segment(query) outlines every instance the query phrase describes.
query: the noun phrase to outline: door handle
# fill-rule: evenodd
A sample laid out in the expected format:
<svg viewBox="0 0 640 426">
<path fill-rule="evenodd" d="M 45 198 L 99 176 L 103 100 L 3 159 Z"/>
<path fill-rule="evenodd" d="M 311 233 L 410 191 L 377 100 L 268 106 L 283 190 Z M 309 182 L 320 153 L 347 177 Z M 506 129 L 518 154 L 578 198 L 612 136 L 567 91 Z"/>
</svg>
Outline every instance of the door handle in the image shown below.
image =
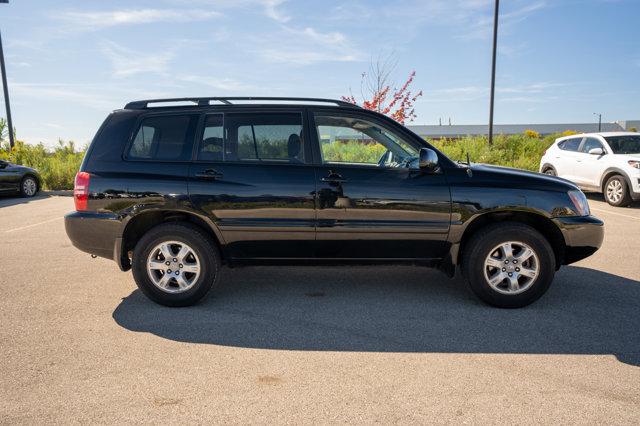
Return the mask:
<svg viewBox="0 0 640 426">
<path fill-rule="evenodd" d="M 331 183 L 346 183 L 347 181 L 348 180 L 341 177 L 323 177 L 320 179 L 322 182 Z"/>
<path fill-rule="evenodd" d="M 195 173 L 195 177 L 205 179 L 211 179 L 213 180 L 218 179 L 223 177 L 223 174 L 215 170 L 216 169 L 207 169 L 200 172 Z"/>
</svg>

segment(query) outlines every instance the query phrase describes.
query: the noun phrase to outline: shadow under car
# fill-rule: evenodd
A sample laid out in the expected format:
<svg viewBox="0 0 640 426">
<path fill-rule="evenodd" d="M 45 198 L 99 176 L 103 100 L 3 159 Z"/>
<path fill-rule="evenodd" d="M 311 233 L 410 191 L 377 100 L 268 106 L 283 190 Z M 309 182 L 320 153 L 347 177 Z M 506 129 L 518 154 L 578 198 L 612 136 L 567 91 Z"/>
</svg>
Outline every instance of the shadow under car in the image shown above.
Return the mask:
<svg viewBox="0 0 640 426">
<path fill-rule="evenodd" d="M 128 330 L 150 333 L 176 341 L 250 348 L 320 351 L 541 354 L 613 354 L 622 362 L 640 367 L 640 307 L 640 282 L 587 268 L 568 266 L 559 271 L 548 293 L 533 305 L 515 310 L 490 308 L 475 299 L 460 279 L 450 281 L 437 271 L 416 267 L 341 267 L 337 268 L 303 267 L 282 268 L 268 267 L 250 267 L 224 271 L 221 287 L 197 306 L 179 309 L 162 307 L 149 301 L 137 290 L 123 300 L 113 313 L 114 321 Z"/>
</svg>

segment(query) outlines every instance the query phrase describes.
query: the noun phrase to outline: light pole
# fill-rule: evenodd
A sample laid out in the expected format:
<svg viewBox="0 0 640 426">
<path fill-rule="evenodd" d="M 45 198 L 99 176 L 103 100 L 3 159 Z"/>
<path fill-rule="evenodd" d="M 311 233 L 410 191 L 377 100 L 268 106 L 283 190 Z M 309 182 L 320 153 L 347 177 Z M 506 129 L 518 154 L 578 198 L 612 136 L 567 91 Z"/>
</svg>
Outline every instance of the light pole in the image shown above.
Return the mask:
<svg viewBox="0 0 640 426">
<path fill-rule="evenodd" d="M 597 116 L 598 116 L 598 132 L 601 132 L 601 122 L 602 114 L 600 113 L 592 113 Z"/>
<path fill-rule="evenodd" d="M 494 18 L 493 39 L 492 64 L 491 84 L 490 93 L 489 133 L 489 137 L 488 142 L 491 146 L 493 142 L 493 125 L 494 107 L 495 85 L 496 61 L 497 36 L 498 26 L 499 4 L 499 0 L 495 0 Z"/>
<path fill-rule="evenodd" d="M 13 127 L 11 115 L 8 89 L 4 56 L 1 34 L 0 35 L 0 70 L 2 74 L 2 79 L 4 96 L 7 119 L 10 147 L 13 148 L 15 143 Z M 0 3 L 8 3 L 8 0 L 0 0 Z"/>
</svg>

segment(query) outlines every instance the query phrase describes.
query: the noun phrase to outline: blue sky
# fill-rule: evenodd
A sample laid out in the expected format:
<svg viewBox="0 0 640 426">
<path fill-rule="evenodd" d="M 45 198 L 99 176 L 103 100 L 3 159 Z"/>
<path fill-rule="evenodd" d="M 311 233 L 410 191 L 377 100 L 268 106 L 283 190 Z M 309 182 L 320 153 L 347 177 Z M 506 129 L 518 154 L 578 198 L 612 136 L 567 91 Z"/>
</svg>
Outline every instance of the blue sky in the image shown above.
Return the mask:
<svg viewBox="0 0 640 426">
<path fill-rule="evenodd" d="M 154 97 L 248 95 L 340 97 L 359 90 L 361 72 L 366 71 L 372 58 L 393 54 L 398 62 L 394 78 L 399 83 L 413 69 L 417 74 L 414 86 L 425 93 L 416 105 L 417 118 L 413 124 L 436 124 L 439 118 L 458 124 L 487 123 L 493 0 L 359 0 L 341 1 L 281 0 L 27 1 L 11 0 L 9 5 L 0 5 L 0 22 L 5 50 L 14 122 L 20 140 L 53 144 L 59 137 L 83 144 L 89 141 L 107 114 L 130 100 Z M 592 122 L 594 112 L 601 112 L 605 121 L 640 118 L 640 0 L 502 0 L 501 5 L 495 122 L 501 123 Z"/>
</svg>

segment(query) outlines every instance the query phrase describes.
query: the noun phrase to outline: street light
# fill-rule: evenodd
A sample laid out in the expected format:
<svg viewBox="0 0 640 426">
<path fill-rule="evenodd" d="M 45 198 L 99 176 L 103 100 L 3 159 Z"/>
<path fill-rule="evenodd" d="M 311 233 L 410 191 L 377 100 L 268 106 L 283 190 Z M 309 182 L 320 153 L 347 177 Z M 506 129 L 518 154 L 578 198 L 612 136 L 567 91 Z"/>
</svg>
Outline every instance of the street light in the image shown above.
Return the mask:
<svg viewBox="0 0 640 426">
<path fill-rule="evenodd" d="M 598 132 L 601 132 L 601 122 L 602 114 L 600 113 L 592 113 L 597 116 L 598 116 Z"/>
<path fill-rule="evenodd" d="M 489 137 L 488 142 L 490 146 L 493 141 L 493 125 L 494 107 L 495 85 L 496 61 L 497 34 L 498 28 L 499 0 L 495 0 L 494 18 L 493 39 L 492 66 L 491 82 L 490 97 L 490 106 L 489 129 Z"/>
<path fill-rule="evenodd" d="M 2 74 L 2 79 L 4 96 L 7 119 L 10 147 L 13 148 L 15 143 L 14 138 L 13 126 L 12 121 L 11 115 L 7 81 L 5 64 L 4 55 L 2 44 L 2 38 L 0 33 L 0 70 Z M 9 0 L 0 0 L 0 3 L 8 3 Z"/>
</svg>

